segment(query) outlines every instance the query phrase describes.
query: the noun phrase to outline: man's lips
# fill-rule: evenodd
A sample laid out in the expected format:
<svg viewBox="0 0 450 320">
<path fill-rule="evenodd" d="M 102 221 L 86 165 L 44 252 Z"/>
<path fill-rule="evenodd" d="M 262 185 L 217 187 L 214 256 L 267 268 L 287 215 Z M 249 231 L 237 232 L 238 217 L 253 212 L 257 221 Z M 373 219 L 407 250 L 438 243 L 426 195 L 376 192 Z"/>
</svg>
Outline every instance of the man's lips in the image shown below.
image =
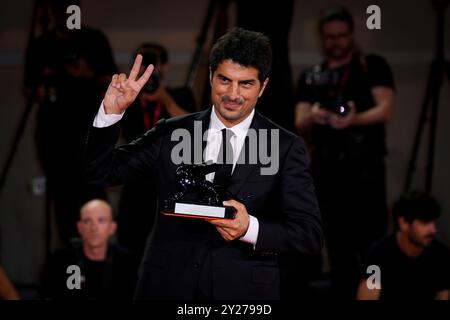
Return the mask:
<svg viewBox="0 0 450 320">
<path fill-rule="evenodd" d="M 223 106 L 224 104 L 225 108 L 230 109 L 236 109 L 240 108 L 242 104 L 230 102 L 223 102 Z"/>
</svg>

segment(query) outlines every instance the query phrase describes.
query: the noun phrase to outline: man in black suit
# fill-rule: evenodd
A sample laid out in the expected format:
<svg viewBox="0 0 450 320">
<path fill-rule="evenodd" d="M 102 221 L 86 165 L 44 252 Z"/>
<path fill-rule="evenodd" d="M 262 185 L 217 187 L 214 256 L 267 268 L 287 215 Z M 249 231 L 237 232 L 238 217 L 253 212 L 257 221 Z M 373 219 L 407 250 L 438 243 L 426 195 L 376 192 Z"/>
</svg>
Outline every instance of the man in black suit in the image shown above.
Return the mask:
<svg viewBox="0 0 450 320">
<path fill-rule="evenodd" d="M 92 182 L 104 184 L 124 183 L 139 177 L 155 179 L 158 191 L 159 210 L 162 203 L 177 191 L 176 178 L 177 160 L 173 152 L 178 143 L 173 133 L 181 130 L 190 133 L 190 147 L 194 152 L 194 159 L 217 161 L 223 142 L 233 150 L 232 163 L 225 163 L 231 169 L 227 176 L 222 169 L 205 177 L 215 182 L 224 181 L 231 199 L 223 203 L 238 210 L 233 220 L 217 219 L 213 220 L 189 219 L 158 214 L 142 263 L 135 298 L 160 299 L 280 299 L 280 279 L 277 253 L 283 251 L 297 251 L 309 253 L 319 253 L 322 246 L 322 233 L 320 217 L 303 140 L 283 129 L 253 110 L 267 84 L 271 58 L 271 49 L 268 39 L 263 34 L 236 28 L 221 37 L 213 46 L 210 56 L 210 77 L 213 106 L 206 111 L 160 121 L 154 128 L 130 144 L 114 148 L 119 134 L 119 127 L 116 123 L 150 77 L 153 67 L 149 66 L 138 80 L 138 75 L 142 57 L 138 55 L 129 77 L 124 74 L 114 76 L 86 140 L 86 173 Z M 259 157 L 257 163 L 240 161 L 240 150 L 249 150 L 256 145 L 261 147 L 267 140 L 271 157 L 277 155 L 271 170 L 265 157 Z M 242 147 L 249 140 L 250 132 L 256 132 L 257 143 L 253 140 L 248 149 Z M 250 160 L 254 153 L 246 155 Z M 183 158 L 190 157 L 187 151 Z M 224 129 L 229 131 L 223 136 Z"/>
</svg>

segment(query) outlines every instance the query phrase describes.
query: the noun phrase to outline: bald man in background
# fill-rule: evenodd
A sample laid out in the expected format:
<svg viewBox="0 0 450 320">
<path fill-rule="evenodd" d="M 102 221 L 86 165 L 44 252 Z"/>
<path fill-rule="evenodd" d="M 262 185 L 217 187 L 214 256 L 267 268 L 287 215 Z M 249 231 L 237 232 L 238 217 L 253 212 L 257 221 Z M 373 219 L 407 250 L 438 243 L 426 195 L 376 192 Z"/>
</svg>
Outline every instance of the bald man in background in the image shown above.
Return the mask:
<svg viewBox="0 0 450 320">
<path fill-rule="evenodd" d="M 136 275 L 128 252 L 116 244 L 112 243 L 111 239 L 116 231 L 117 225 L 113 218 L 111 206 L 103 200 L 95 199 L 84 204 L 80 211 L 80 218 L 77 224 L 77 229 L 81 239 L 54 253 L 45 266 L 41 286 L 40 297 L 44 299 L 61 299 L 94 300 L 117 298 L 131 299 L 134 289 Z M 77 280 L 75 276 L 78 269 L 80 273 L 80 285 L 78 289 L 75 285 Z"/>
</svg>

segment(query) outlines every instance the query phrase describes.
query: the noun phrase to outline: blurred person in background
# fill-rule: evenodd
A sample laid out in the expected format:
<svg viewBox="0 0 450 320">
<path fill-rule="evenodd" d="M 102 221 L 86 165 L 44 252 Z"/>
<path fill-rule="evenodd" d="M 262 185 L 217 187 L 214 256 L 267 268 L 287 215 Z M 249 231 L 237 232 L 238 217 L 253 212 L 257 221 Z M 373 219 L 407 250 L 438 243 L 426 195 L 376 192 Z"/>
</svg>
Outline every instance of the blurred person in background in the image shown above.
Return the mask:
<svg viewBox="0 0 450 320">
<path fill-rule="evenodd" d="M 117 71 L 109 43 L 105 35 L 100 31 L 81 25 L 80 29 L 68 29 L 66 24 L 69 16 L 66 11 L 70 5 L 80 5 L 80 1 L 64 0 L 47 0 L 42 2 L 41 14 L 44 21 L 43 33 L 30 43 L 25 58 L 25 93 L 28 99 L 36 101 L 38 105 L 35 134 L 37 154 L 47 180 L 47 189 L 54 209 L 59 238 L 66 245 L 72 237 L 77 237 L 76 223 L 80 206 L 89 199 L 106 197 L 104 190 L 87 184 L 81 179 L 78 168 L 80 145 L 86 130 L 95 114 L 98 105 L 108 85 L 110 77 Z"/>
<path fill-rule="evenodd" d="M 385 134 L 385 124 L 390 121 L 393 113 L 394 83 L 392 72 L 387 62 L 379 55 L 363 54 L 356 45 L 353 34 L 354 28 L 353 18 L 347 9 L 339 6 L 326 11 L 319 21 L 318 29 L 325 58 L 323 62 L 305 70 L 300 76 L 298 83 L 296 114 L 295 122 L 298 132 L 308 140 L 314 178 L 323 219 L 330 266 L 333 293 L 336 298 L 353 299 L 356 293 L 360 266 L 370 244 L 387 233 L 387 213 L 384 158 L 386 153 Z"/>
<path fill-rule="evenodd" d="M 135 268 L 128 251 L 110 241 L 117 229 L 117 225 L 113 218 L 111 206 L 103 200 L 95 199 L 89 201 L 81 207 L 77 228 L 82 241 L 74 241 L 68 246 L 55 252 L 46 263 L 43 272 L 39 296 L 43 299 L 71 299 L 92 300 L 118 298 L 131 299 L 134 291 L 136 277 Z M 80 271 L 80 288 L 69 288 L 68 284 L 70 280 L 71 273 L 67 271 L 69 266 L 77 266 Z"/>
<path fill-rule="evenodd" d="M 444 300 L 449 300 L 450 286 L 450 250 L 436 239 L 436 221 L 440 215 L 440 205 L 431 195 L 420 191 L 414 191 L 402 195 L 393 206 L 393 214 L 396 231 L 392 235 L 382 238 L 374 244 L 369 253 L 362 271 L 362 279 L 360 283 L 357 298 L 363 300 Z M 379 266 L 380 274 L 379 283 L 373 283 L 369 278 L 372 274 L 367 272 L 369 266 Z M 368 286 L 367 281 L 379 287 Z"/>
</svg>

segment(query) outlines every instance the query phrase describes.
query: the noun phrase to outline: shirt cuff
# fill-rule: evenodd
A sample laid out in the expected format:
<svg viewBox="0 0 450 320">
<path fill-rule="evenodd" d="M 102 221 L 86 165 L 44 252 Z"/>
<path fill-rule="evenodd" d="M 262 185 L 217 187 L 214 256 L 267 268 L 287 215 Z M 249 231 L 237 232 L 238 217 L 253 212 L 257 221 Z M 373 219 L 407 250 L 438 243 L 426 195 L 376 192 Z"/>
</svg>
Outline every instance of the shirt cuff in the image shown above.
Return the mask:
<svg viewBox="0 0 450 320">
<path fill-rule="evenodd" d="M 251 243 L 255 249 L 259 231 L 259 222 L 257 218 L 251 215 L 249 215 L 250 218 L 249 225 L 248 229 L 245 235 L 238 240 L 249 243 Z"/>
<path fill-rule="evenodd" d="M 122 119 L 123 116 L 125 111 L 120 114 L 107 114 L 105 113 L 103 101 L 102 102 L 98 112 L 93 122 L 93 126 L 97 128 L 102 128 L 107 127 L 113 125 Z"/>
</svg>

